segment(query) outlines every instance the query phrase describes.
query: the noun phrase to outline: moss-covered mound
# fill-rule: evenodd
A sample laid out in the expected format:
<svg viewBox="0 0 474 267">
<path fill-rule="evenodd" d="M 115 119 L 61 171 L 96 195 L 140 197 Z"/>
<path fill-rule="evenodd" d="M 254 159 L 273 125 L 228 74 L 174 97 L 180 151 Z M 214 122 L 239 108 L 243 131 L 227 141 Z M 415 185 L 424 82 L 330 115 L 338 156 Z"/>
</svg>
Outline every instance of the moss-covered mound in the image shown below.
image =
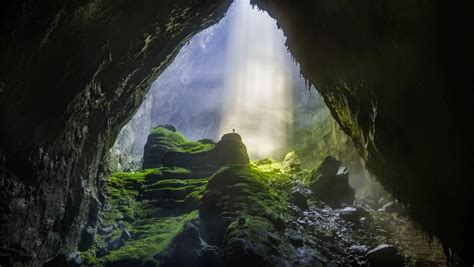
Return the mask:
<svg viewBox="0 0 474 267">
<path fill-rule="evenodd" d="M 148 139 L 144 149 L 143 169 L 156 167 L 161 164 L 166 154 L 175 153 L 181 155 L 187 155 L 189 159 L 188 161 L 183 160 L 179 161 L 178 157 L 174 156 L 167 156 L 176 160 L 175 164 L 188 165 L 191 159 L 201 159 L 206 157 L 208 151 L 212 150 L 214 148 L 214 144 L 205 140 L 196 142 L 188 140 L 172 126 L 166 125 L 154 128 L 148 137 Z M 172 164 L 171 159 L 168 159 L 169 164 Z M 199 156 L 194 156 L 195 154 L 199 154 Z"/>
<path fill-rule="evenodd" d="M 219 142 L 215 144 L 208 139 L 204 139 L 197 141 L 189 141 L 172 126 L 167 125 L 155 127 L 149 136 L 145 146 L 143 162 L 143 168 L 151 168 L 160 166 L 177 167 L 183 167 L 198 172 L 203 172 L 209 175 L 216 171 L 219 167 L 231 164 L 247 164 L 249 161 L 247 150 L 240 136 L 236 133 L 225 134 Z"/>
</svg>

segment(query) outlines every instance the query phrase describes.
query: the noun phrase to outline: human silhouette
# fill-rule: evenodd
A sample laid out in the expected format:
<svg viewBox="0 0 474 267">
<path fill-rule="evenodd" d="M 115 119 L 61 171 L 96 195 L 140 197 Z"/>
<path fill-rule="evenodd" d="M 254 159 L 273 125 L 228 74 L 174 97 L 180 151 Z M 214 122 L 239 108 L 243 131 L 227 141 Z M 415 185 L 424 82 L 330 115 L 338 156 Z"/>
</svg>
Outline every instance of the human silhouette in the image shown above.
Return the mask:
<svg viewBox="0 0 474 267">
<path fill-rule="evenodd" d="M 235 129 L 231 129 L 233 130 L 233 133 L 235 133 Z"/>
</svg>

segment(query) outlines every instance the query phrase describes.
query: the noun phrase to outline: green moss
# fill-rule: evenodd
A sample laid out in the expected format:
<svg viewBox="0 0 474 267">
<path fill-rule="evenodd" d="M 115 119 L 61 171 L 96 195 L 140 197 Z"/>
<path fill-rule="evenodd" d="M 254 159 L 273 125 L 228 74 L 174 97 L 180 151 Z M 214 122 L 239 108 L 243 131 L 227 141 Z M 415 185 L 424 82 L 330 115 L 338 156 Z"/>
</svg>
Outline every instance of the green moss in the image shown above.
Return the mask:
<svg viewBox="0 0 474 267">
<path fill-rule="evenodd" d="M 182 230 L 185 223 L 197 218 L 198 214 L 196 210 L 182 216 L 174 217 L 158 218 L 150 220 L 149 222 L 140 226 L 136 226 L 131 232 L 134 234 L 141 234 L 140 238 L 136 240 L 131 240 L 118 250 L 112 252 L 104 257 L 103 261 L 114 262 L 123 259 L 139 259 L 144 261 L 149 260 L 153 260 L 153 256 L 162 252 L 167 249 L 172 241 Z"/>
<path fill-rule="evenodd" d="M 205 152 L 210 150 L 214 148 L 214 144 L 205 140 L 203 142 L 199 141 L 188 141 L 181 133 L 172 131 L 168 129 L 161 127 L 157 127 L 152 130 L 151 135 L 157 138 L 157 140 L 161 140 L 158 143 L 154 144 L 154 147 L 164 147 L 172 151 L 188 153 L 196 153 Z"/>
<path fill-rule="evenodd" d="M 122 260 L 131 260 L 135 263 L 140 264 L 144 263 L 158 264 L 153 256 L 166 250 L 172 241 L 181 230 L 184 224 L 198 216 L 197 207 L 207 185 L 207 178 L 199 179 L 189 178 L 190 171 L 183 168 L 166 168 L 147 169 L 137 172 L 119 172 L 112 174 L 109 178 L 108 189 L 110 193 L 109 199 L 111 206 L 110 210 L 102 214 L 99 228 L 114 227 L 111 231 L 104 234 L 97 233 L 94 245 L 89 250 L 81 254 L 87 266 L 101 266 L 105 264 Z M 97 256 L 96 252 L 107 247 L 108 242 L 120 238 L 123 233 L 123 227 L 128 230 L 132 238 L 125 240 L 123 245 L 115 250 L 109 250 L 102 256 Z M 170 205 L 169 209 L 173 211 L 173 216 L 162 214 L 165 204 L 152 204 L 153 201 L 166 201 Z"/>
</svg>

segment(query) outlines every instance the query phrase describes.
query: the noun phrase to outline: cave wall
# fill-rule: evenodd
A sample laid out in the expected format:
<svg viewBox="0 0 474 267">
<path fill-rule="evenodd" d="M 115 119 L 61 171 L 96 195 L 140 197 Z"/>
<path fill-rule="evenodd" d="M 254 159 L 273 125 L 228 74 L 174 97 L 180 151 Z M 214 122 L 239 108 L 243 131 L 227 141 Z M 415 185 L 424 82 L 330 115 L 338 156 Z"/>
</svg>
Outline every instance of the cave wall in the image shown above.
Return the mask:
<svg viewBox="0 0 474 267">
<path fill-rule="evenodd" d="M 469 263 L 474 261 L 472 253 L 473 227 L 473 183 L 471 171 L 473 141 L 466 127 L 472 120 L 473 115 L 472 42 L 465 29 L 469 23 L 471 4 L 450 5 L 442 1 L 377 1 L 373 0 L 355 1 L 337 1 L 315 0 L 301 1 L 277 0 L 255 0 L 251 2 L 275 18 L 287 37 L 287 47 L 301 66 L 302 73 L 319 91 L 344 132 L 350 136 L 364 159 L 368 168 L 376 175 L 385 188 L 409 207 L 412 215 L 421 225 L 425 231 L 440 238 L 446 247 L 453 250 Z"/>
<path fill-rule="evenodd" d="M 137 1 L 121 0 L 33 1 L 26 0 L 3 3 L 0 13 L 0 198 L 0 265 L 37 266 L 51 260 L 59 254 L 67 254 L 90 243 L 104 195 L 102 173 L 106 172 L 104 160 L 119 131 L 140 104 L 150 84 L 168 65 L 182 45 L 194 34 L 218 21 L 228 8 L 230 1 L 197 0 Z M 60 261 L 64 256 L 52 261 Z"/>
</svg>

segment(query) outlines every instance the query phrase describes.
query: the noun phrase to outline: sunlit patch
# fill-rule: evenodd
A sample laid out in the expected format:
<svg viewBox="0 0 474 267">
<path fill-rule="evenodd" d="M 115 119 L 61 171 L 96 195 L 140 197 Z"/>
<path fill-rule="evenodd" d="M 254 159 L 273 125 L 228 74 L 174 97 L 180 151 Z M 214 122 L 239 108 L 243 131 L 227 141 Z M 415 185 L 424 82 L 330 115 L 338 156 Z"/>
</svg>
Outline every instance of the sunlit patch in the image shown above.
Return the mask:
<svg viewBox="0 0 474 267">
<path fill-rule="evenodd" d="M 278 29 L 274 20 L 265 13 L 252 8 L 248 1 L 235 1 L 231 12 L 232 26 L 229 30 L 228 51 L 226 63 L 224 107 L 220 127 L 220 133 L 224 134 L 234 129 L 243 136 L 251 158 L 259 158 L 265 156 L 273 155 L 286 147 L 288 130 L 291 125 L 292 114 L 291 110 L 292 96 L 291 92 L 292 76 L 289 64 L 289 56 L 285 46 L 285 38 L 282 32 Z"/>
</svg>

